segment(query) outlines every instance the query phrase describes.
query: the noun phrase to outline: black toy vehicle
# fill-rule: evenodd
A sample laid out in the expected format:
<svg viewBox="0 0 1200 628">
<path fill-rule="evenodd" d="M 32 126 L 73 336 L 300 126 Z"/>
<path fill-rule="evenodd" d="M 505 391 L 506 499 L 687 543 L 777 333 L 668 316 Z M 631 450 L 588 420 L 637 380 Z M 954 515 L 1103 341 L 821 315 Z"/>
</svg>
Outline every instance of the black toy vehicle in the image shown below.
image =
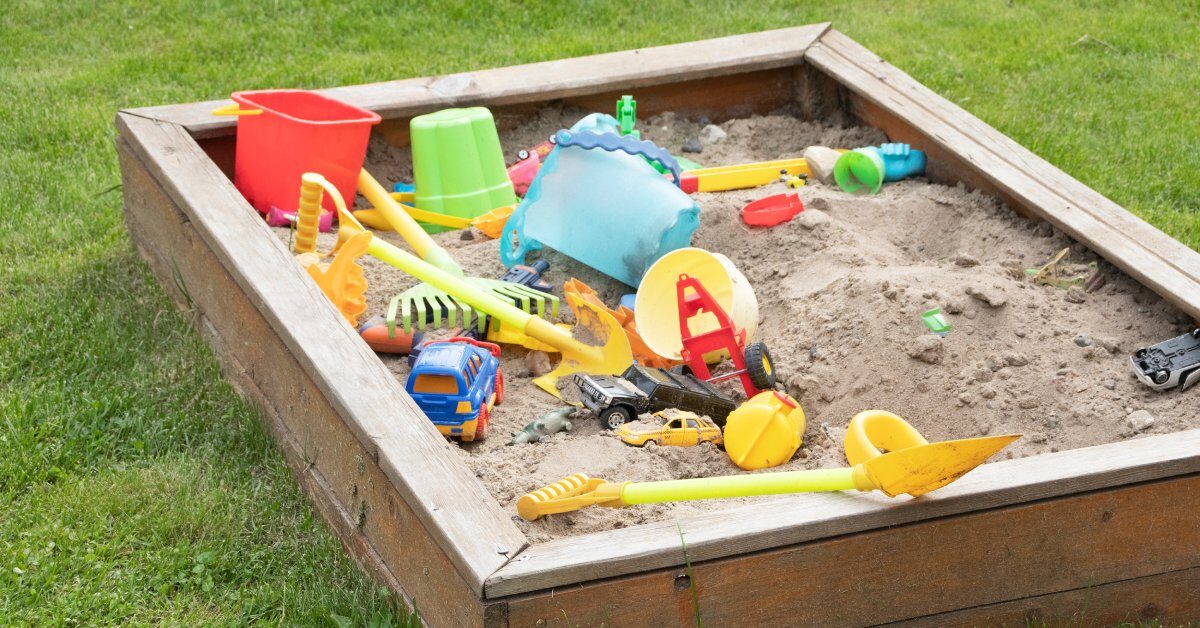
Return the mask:
<svg viewBox="0 0 1200 628">
<path fill-rule="evenodd" d="M 605 428 L 616 429 L 641 414 L 673 408 L 707 416 L 722 427 L 729 413 L 736 408 L 736 404 L 712 385 L 691 375 L 635 365 L 630 366 L 620 377 L 577 373 L 572 378 L 578 387 L 582 404 L 599 417 Z"/>
<path fill-rule="evenodd" d="M 1164 390 L 1179 386 L 1182 391 L 1200 382 L 1200 327 L 1184 335 L 1153 345 L 1148 348 L 1139 348 L 1131 358 L 1132 367 L 1139 380 L 1156 390 Z"/>
</svg>

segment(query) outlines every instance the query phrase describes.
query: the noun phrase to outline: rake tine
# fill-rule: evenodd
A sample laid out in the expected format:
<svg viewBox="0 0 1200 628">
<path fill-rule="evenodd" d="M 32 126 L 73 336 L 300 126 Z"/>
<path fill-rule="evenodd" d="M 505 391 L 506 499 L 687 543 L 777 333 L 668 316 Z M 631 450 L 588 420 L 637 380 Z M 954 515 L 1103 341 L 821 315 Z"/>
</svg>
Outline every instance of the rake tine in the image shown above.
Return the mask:
<svg viewBox="0 0 1200 628">
<path fill-rule="evenodd" d="M 387 320 L 390 329 L 394 334 L 398 309 L 400 323 L 406 333 L 411 333 L 414 327 L 423 330 L 427 328 L 458 327 L 464 329 L 477 328 L 480 333 L 486 333 L 490 318 L 486 314 L 442 291 L 426 284 L 419 284 L 394 297 L 389 304 Z M 560 303 L 558 297 L 517 284 L 481 278 L 468 278 L 472 284 L 491 293 L 498 298 L 530 314 L 545 316 L 557 316 Z"/>
<path fill-rule="evenodd" d="M 456 311 L 448 306 L 442 301 L 443 295 L 433 295 L 423 299 L 428 309 L 427 318 L 431 317 L 432 328 L 440 328 L 444 319 L 448 320 L 452 324 L 455 317 Z"/>
<path fill-rule="evenodd" d="M 390 300 L 385 319 L 389 332 L 389 337 L 394 337 L 396 332 L 396 317 L 397 309 L 401 302 L 402 295 L 396 295 Z M 412 333 L 407 325 L 402 325 L 406 334 Z"/>
</svg>

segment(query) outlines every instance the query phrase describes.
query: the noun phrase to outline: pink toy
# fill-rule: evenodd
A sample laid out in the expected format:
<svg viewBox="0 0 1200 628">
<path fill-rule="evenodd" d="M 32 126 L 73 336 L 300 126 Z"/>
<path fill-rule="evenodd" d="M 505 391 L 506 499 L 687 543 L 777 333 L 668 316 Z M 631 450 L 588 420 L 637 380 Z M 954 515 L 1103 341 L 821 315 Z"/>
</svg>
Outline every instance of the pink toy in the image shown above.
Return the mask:
<svg viewBox="0 0 1200 628">
<path fill-rule="evenodd" d="M 294 223 L 296 219 L 296 211 L 289 212 L 281 210 L 272 205 L 267 214 L 267 221 L 269 225 L 274 227 L 287 226 Z M 329 232 L 332 227 L 334 213 L 327 211 L 322 211 L 318 225 L 320 232 Z"/>
<path fill-rule="evenodd" d="M 519 161 L 508 169 L 508 175 L 513 184 L 514 189 L 517 194 L 523 197 L 526 193 L 537 173 L 540 168 L 540 159 L 537 153 L 536 152 L 529 154 L 526 158 Z"/>
</svg>

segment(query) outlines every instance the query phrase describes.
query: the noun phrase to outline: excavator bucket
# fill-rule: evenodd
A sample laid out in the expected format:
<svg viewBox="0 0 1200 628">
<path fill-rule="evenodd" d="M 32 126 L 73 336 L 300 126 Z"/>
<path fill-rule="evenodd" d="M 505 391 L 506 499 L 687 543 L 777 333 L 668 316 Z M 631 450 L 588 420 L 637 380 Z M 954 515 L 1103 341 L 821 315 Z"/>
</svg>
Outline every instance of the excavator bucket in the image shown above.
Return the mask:
<svg viewBox="0 0 1200 628">
<path fill-rule="evenodd" d="M 558 344 L 561 354 L 561 361 L 553 371 L 533 380 L 537 386 L 557 397 L 562 397 L 557 380 L 578 372 L 606 375 L 619 375 L 633 363 L 630 344 L 620 323 L 602 306 L 584 299 L 577 294 L 568 292 L 565 296 L 568 304 L 575 316 L 576 322 L 572 332 L 572 342 Z M 548 341 L 544 337 L 538 340 Z M 544 319 L 536 319 L 548 323 Z"/>
<path fill-rule="evenodd" d="M 1001 435 L 939 442 L 903 449 L 878 456 L 865 461 L 862 465 L 871 481 L 884 493 L 891 497 L 906 493 L 915 497 L 947 485 L 983 463 L 994 454 L 1020 437 L 1019 435 Z"/>
</svg>

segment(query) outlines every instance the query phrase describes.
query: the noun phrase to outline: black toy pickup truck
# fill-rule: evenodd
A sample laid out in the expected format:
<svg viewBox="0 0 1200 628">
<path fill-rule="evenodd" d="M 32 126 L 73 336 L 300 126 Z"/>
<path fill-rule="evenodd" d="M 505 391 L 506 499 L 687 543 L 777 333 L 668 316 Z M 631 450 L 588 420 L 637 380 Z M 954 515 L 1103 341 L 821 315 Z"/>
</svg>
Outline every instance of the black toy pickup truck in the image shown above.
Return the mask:
<svg viewBox="0 0 1200 628">
<path fill-rule="evenodd" d="M 599 417 L 605 428 L 614 429 L 642 414 L 673 408 L 707 416 L 723 428 L 727 415 L 736 408 L 736 404 L 711 384 L 688 374 L 672 372 L 663 369 L 643 367 L 635 364 L 629 367 L 620 377 L 578 373 L 573 376 L 573 382 L 579 387 L 581 403 Z"/>
</svg>

